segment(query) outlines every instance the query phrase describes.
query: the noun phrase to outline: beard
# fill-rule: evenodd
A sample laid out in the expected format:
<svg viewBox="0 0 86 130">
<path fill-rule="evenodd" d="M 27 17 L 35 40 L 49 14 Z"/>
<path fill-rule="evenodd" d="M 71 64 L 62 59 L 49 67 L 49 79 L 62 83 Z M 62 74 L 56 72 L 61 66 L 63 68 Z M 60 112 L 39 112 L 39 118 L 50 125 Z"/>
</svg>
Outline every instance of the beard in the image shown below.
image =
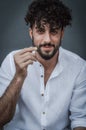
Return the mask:
<svg viewBox="0 0 86 130">
<path fill-rule="evenodd" d="M 37 47 L 37 51 L 41 57 L 45 60 L 49 60 L 56 54 L 59 49 L 59 48 L 61 45 L 61 38 L 58 46 L 57 44 L 56 46 L 52 43 L 43 43 L 37 46 L 38 45 L 35 45 L 34 41 L 34 37 L 32 40 L 33 46 Z M 47 46 L 48 47 L 53 47 L 53 50 L 51 51 L 42 51 L 42 49 L 40 48 L 45 47 Z"/>
</svg>

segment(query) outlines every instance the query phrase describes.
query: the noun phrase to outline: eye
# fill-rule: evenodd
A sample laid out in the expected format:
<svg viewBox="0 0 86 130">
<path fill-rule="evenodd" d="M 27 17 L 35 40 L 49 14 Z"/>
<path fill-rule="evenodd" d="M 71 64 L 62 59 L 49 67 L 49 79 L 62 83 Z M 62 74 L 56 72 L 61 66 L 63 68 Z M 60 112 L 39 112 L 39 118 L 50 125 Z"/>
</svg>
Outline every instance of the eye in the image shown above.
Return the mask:
<svg viewBox="0 0 86 130">
<path fill-rule="evenodd" d="M 42 34 L 46 31 L 44 29 L 40 28 L 41 29 L 37 29 L 37 32 L 40 34 Z"/>
<path fill-rule="evenodd" d="M 50 31 L 52 35 L 57 35 L 58 34 L 58 30 L 51 29 L 53 30 Z"/>
</svg>

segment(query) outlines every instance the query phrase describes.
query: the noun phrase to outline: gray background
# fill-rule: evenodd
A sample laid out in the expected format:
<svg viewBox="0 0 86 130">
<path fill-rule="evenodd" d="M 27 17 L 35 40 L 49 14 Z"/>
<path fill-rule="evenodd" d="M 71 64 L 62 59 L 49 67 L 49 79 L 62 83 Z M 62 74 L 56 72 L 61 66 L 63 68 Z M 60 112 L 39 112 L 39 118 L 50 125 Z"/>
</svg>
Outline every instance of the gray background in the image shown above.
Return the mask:
<svg viewBox="0 0 86 130">
<path fill-rule="evenodd" d="M 26 26 L 24 19 L 24 17 L 26 13 L 28 5 L 31 1 L 32 0 L 0 0 L 0 64 L 1 64 L 3 60 L 8 53 L 13 50 L 22 48 L 26 47 L 31 46 L 31 42 L 30 38 L 28 34 L 28 26 Z M 67 49 L 71 51 L 76 53 L 86 60 L 86 0 L 63 0 L 64 3 L 69 6 L 72 10 L 73 22 L 72 27 L 67 27 L 65 30 L 65 37 L 64 35 L 62 46 Z"/>
</svg>

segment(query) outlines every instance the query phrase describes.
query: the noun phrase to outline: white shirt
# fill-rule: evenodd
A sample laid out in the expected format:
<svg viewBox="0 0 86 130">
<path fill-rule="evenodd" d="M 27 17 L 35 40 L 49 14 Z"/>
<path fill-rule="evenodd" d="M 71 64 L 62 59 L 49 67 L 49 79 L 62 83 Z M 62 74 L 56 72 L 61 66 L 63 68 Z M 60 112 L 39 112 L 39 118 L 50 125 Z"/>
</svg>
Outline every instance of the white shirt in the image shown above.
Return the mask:
<svg viewBox="0 0 86 130">
<path fill-rule="evenodd" d="M 70 125 L 72 129 L 76 127 L 81 126 L 86 127 L 86 64 L 85 60 L 84 60 L 75 54 L 66 50 L 61 47 L 60 46 L 60 51 L 59 58 L 58 62 L 49 79 L 47 82 L 46 87 L 44 85 L 44 69 L 43 67 L 38 61 L 33 63 L 33 65 L 29 65 L 28 68 L 28 74 L 25 80 L 21 90 L 20 96 L 18 102 L 18 108 L 13 119 L 10 123 L 3 128 L 6 130 L 68 130 L 68 126 Z M 16 51 L 12 51 L 4 60 L 0 69 L 0 95 L 2 95 L 6 88 L 9 84 L 11 80 L 12 80 L 15 73 L 15 66 L 13 56 Z"/>
</svg>

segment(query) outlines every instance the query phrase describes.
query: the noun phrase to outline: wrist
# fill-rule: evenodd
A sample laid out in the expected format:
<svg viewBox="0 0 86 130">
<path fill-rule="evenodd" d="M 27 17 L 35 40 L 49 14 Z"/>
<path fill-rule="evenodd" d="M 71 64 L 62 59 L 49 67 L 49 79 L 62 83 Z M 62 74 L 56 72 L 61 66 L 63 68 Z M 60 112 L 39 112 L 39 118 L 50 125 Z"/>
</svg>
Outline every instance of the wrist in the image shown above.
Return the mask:
<svg viewBox="0 0 86 130">
<path fill-rule="evenodd" d="M 20 82 L 25 80 L 26 76 L 18 74 L 15 74 L 14 79 L 17 81 L 15 82 Z"/>
</svg>

